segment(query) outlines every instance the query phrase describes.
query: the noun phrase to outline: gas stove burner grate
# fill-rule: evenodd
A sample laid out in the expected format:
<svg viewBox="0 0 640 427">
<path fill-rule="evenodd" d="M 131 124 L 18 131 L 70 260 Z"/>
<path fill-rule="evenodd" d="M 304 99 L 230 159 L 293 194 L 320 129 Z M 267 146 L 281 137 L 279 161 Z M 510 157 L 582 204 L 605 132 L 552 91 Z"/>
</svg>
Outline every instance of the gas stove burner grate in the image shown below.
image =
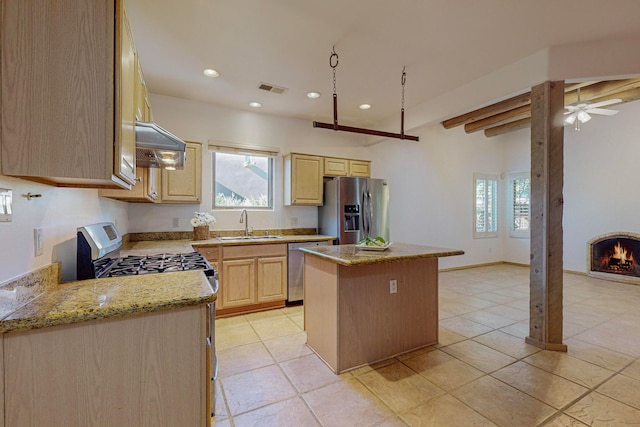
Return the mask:
<svg viewBox="0 0 640 427">
<path fill-rule="evenodd" d="M 143 256 L 130 255 L 115 261 L 108 270 L 104 271 L 102 277 L 115 277 L 131 275 L 138 275 L 154 273 L 187 271 L 192 270 L 213 270 L 202 254 L 198 252 L 191 252 L 182 254 L 162 254 Z"/>
</svg>

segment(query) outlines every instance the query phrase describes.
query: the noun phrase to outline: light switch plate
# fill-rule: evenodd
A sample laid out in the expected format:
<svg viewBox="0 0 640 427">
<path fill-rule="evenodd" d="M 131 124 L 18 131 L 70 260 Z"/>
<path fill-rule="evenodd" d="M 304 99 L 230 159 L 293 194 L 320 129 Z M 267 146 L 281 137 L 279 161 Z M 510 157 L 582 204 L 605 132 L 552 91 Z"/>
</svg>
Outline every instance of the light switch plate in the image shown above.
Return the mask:
<svg viewBox="0 0 640 427">
<path fill-rule="evenodd" d="M 13 213 L 12 208 L 12 190 L 3 188 L 0 188 L 0 222 L 11 222 Z"/>
<path fill-rule="evenodd" d="M 34 256 L 38 256 L 42 255 L 43 251 L 43 232 L 42 228 L 34 228 Z"/>
</svg>

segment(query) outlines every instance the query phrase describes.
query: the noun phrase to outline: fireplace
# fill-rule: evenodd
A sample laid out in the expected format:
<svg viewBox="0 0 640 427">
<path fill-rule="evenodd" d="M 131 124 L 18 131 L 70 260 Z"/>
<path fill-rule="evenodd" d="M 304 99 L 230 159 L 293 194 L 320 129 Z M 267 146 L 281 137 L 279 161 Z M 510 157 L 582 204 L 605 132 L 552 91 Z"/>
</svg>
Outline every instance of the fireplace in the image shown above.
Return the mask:
<svg viewBox="0 0 640 427">
<path fill-rule="evenodd" d="M 588 251 L 589 275 L 596 277 L 629 283 L 640 284 L 640 235 L 633 233 L 613 233 L 605 235 L 599 236 L 588 242 Z"/>
</svg>

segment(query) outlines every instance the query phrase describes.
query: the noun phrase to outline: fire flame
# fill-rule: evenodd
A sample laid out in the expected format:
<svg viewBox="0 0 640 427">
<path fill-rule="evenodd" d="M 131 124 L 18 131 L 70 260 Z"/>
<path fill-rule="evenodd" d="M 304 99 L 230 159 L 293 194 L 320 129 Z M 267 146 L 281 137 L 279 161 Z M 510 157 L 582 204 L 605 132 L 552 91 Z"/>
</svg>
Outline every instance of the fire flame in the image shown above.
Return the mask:
<svg viewBox="0 0 640 427">
<path fill-rule="evenodd" d="M 633 262 L 633 256 L 631 253 L 627 254 L 627 249 L 623 248 L 620 244 L 619 241 L 614 248 L 614 254 L 610 257 L 613 258 L 620 259 L 620 262 L 623 263 L 627 261 Z"/>
</svg>

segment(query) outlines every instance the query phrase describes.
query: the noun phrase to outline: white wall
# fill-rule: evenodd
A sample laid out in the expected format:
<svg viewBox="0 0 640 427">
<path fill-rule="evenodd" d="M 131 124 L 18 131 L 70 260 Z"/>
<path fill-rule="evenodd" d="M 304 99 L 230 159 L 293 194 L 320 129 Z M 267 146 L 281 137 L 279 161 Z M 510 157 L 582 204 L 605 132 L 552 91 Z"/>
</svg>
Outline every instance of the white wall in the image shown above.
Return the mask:
<svg viewBox="0 0 640 427">
<path fill-rule="evenodd" d="M 503 165 L 502 143 L 498 140 L 487 139 L 480 133 L 467 135 L 461 127 L 447 130 L 438 124 L 412 130 L 410 134 L 420 136 L 420 142 L 389 140 L 371 147 L 374 174 L 389 178 L 391 205 L 391 239 L 396 241 L 460 249 L 465 250 L 465 255 L 440 259 L 440 268 L 499 261 L 503 259 L 501 238 L 473 239 L 472 203 L 473 199 L 473 172 L 501 174 Z M 499 180 L 499 188 L 503 189 L 505 180 Z"/>
<path fill-rule="evenodd" d="M 530 155 L 531 151 L 530 136 L 531 134 L 530 129 L 524 129 L 496 137 L 503 142 L 504 162 L 504 193 L 502 193 L 502 209 L 503 217 L 502 225 L 504 249 L 504 261 L 525 264 L 529 264 L 530 260 L 530 238 L 512 237 L 509 234 L 509 224 L 508 187 L 510 174 L 525 173 L 530 173 Z"/>
<path fill-rule="evenodd" d="M 76 235 L 76 227 L 104 221 L 115 222 L 122 233 L 128 232 L 127 203 L 97 197 L 98 190 L 84 189 L 58 188 L 11 177 L 0 175 L 0 188 L 12 189 L 13 195 L 13 215 L 12 222 L 0 223 L 0 284 L 27 272 L 57 261 L 62 261 L 63 271 L 63 280 L 75 279 Z M 43 255 L 34 257 L 34 230 L 37 226 L 43 229 Z M 43 196 L 29 200 L 23 196 L 29 192 Z"/>
<path fill-rule="evenodd" d="M 212 211 L 212 177 L 211 162 L 206 146 L 208 140 L 236 143 L 279 147 L 281 155 L 277 157 L 274 166 L 274 209 L 269 211 L 252 210 L 249 214 L 249 225 L 255 228 L 266 228 L 317 227 L 317 207 L 284 207 L 282 194 L 283 180 L 282 154 L 298 152 L 368 160 L 370 156 L 366 149 L 360 147 L 364 138 L 360 135 L 313 128 L 311 121 L 292 119 L 250 112 L 234 110 L 218 106 L 171 97 L 153 94 L 151 98 L 154 120 L 161 126 L 185 140 L 203 143 L 203 196 L 201 205 L 153 205 L 132 203 L 129 210 L 129 221 L 132 232 L 170 231 L 191 231 L 189 221 L 195 211 Z M 243 228 L 239 221 L 239 209 L 217 210 L 213 212 L 217 220 L 214 229 L 223 230 Z M 172 218 L 179 218 L 180 227 L 172 228 Z M 297 226 L 292 226 L 292 219 L 297 220 Z"/>
<path fill-rule="evenodd" d="M 620 111 L 616 116 L 607 117 L 594 115 L 592 120 L 582 126 L 582 131 L 576 132 L 570 127 L 565 127 L 565 138 L 564 213 L 563 217 L 564 237 L 564 268 L 568 270 L 587 272 L 587 242 L 594 237 L 603 234 L 620 231 L 640 233 L 640 220 L 638 214 L 638 185 L 640 181 L 640 170 L 637 160 L 640 156 L 640 102 L 616 105 L 610 107 Z M 505 162 L 508 171 L 519 172 L 530 169 L 530 135 L 529 131 L 520 131 L 504 136 Z M 506 237 L 505 242 L 505 260 L 524 263 L 529 263 L 528 239 L 515 239 Z"/>
<path fill-rule="evenodd" d="M 310 122 L 232 110 L 154 94 L 152 99 L 156 121 L 167 129 L 188 140 L 205 142 L 210 139 L 281 147 L 281 153 L 295 151 L 372 160 L 372 176 L 389 178 L 391 189 L 391 240 L 463 249 L 466 255 L 442 259 L 440 265 L 444 268 L 505 260 L 522 263 L 529 262 L 529 239 L 510 239 L 506 227 L 506 186 L 508 174 L 529 171 L 530 134 L 527 129 L 487 140 L 481 133 L 468 135 L 460 128 L 445 130 L 439 125 L 427 126 L 410 131 L 421 138 L 420 142 L 388 140 L 368 148 L 360 148 L 360 136 L 313 128 Z M 182 221 L 178 230 L 190 230 L 189 220 L 195 210 L 211 210 L 211 163 L 206 155 L 204 162 L 203 205 L 155 205 L 120 202 L 98 197 L 97 190 L 58 188 L 0 175 L 0 188 L 11 188 L 14 195 L 14 215 L 12 223 L 0 223 L 0 283 L 55 261 L 62 261 L 65 281 L 75 274 L 75 231 L 78 226 L 103 221 L 115 221 L 121 232 L 172 231 L 171 218 L 178 217 Z M 569 270 L 586 271 L 586 242 L 594 236 L 617 231 L 640 232 L 637 210 L 637 189 L 640 173 L 635 160 L 640 157 L 640 102 L 613 106 L 621 113 L 611 117 L 598 116 L 583 126 L 582 132 L 565 129 L 565 156 L 564 267 Z M 500 184 L 503 218 L 499 237 L 494 239 L 472 239 L 472 180 L 473 172 L 504 174 Z M 250 213 L 251 225 L 257 228 L 291 227 L 291 217 L 298 218 L 298 227 L 316 227 L 317 211 L 315 207 L 282 207 L 282 164 L 279 156 L 276 167 L 276 207 L 274 211 Z M 240 229 L 238 210 L 227 212 L 216 211 L 217 229 Z M 44 233 L 44 254 L 38 257 L 33 256 L 33 230 L 41 226 Z M 21 196 L 28 192 L 42 194 L 41 198 L 29 200 Z"/>
</svg>

